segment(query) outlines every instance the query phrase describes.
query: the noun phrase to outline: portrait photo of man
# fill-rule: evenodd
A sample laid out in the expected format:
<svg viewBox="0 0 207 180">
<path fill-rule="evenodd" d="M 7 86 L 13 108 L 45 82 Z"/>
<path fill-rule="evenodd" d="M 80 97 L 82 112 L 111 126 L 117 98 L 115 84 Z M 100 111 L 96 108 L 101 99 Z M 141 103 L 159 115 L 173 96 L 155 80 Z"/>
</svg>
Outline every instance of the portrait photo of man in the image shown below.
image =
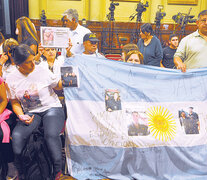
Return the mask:
<svg viewBox="0 0 207 180">
<path fill-rule="evenodd" d="M 145 136 L 149 134 L 150 133 L 147 125 L 140 122 L 144 122 L 145 121 L 142 116 L 141 116 L 139 112 L 135 111 L 134 111 L 131 113 L 132 117 L 132 121 L 130 125 L 128 127 L 128 135 L 131 136 Z"/>
<path fill-rule="evenodd" d="M 105 91 L 105 99 L 106 111 L 113 112 L 111 111 L 121 110 L 121 105 L 120 92 L 117 90 L 113 90 L 109 89 Z"/>
<path fill-rule="evenodd" d="M 62 85 L 65 87 L 78 87 L 78 82 L 77 75 L 74 71 L 73 67 L 71 66 L 69 67 L 61 67 L 61 71 Z"/>
</svg>

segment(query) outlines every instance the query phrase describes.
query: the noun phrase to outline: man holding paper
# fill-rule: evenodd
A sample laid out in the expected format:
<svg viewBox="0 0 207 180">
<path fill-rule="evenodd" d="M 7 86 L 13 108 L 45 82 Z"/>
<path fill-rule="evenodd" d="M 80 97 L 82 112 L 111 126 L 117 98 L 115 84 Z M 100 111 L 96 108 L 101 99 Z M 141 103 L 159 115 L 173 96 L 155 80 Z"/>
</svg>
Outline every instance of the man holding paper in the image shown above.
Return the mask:
<svg viewBox="0 0 207 180">
<path fill-rule="evenodd" d="M 64 26 L 69 28 L 69 36 L 72 43 L 71 53 L 72 52 L 74 54 L 79 54 L 83 53 L 84 49 L 83 42 L 83 38 L 87 33 L 91 33 L 92 32 L 88 29 L 82 26 L 78 23 L 78 13 L 76 9 L 67 9 L 63 14 L 63 24 Z"/>
</svg>

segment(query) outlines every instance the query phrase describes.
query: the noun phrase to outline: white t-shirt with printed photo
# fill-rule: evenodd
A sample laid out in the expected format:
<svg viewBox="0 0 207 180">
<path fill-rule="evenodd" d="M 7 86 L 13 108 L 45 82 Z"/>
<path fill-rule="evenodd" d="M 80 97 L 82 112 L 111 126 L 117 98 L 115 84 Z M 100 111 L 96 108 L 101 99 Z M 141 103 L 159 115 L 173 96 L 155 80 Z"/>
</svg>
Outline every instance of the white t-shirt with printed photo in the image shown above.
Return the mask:
<svg viewBox="0 0 207 180">
<path fill-rule="evenodd" d="M 25 112 L 43 112 L 53 107 L 60 107 L 62 106 L 56 94 L 53 90 L 54 87 L 56 87 L 59 80 L 53 73 L 46 69 L 39 66 L 35 66 L 35 70 L 26 76 L 24 75 L 18 70 L 17 69 L 7 76 L 6 83 L 7 83 L 10 90 L 10 99 L 18 99 L 21 104 L 24 111 Z"/>
</svg>

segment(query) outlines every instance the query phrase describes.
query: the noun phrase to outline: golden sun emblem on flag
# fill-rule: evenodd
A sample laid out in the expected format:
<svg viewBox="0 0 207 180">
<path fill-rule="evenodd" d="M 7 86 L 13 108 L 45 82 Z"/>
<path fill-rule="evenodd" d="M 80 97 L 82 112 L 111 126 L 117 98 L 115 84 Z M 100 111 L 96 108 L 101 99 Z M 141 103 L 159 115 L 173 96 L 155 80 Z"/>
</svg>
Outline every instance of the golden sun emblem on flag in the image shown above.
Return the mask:
<svg viewBox="0 0 207 180">
<path fill-rule="evenodd" d="M 173 139 L 176 133 L 176 123 L 172 115 L 169 111 L 169 110 L 163 107 L 159 106 L 149 108 L 147 114 L 149 118 L 148 123 L 149 128 L 151 133 L 155 138 L 163 141 L 167 141 Z"/>
</svg>

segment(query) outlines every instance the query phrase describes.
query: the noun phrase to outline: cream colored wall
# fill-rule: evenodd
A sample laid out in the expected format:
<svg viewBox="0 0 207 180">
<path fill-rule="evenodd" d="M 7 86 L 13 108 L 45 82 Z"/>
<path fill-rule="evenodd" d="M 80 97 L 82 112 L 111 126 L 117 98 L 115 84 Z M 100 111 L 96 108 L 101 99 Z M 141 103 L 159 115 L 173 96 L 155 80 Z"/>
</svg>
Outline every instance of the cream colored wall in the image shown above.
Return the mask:
<svg viewBox="0 0 207 180">
<path fill-rule="evenodd" d="M 203 9 L 207 9 L 207 4 L 206 0 L 198 0 L 198 5 L 169 5 L 167 4 L 167 0 L 162 0 L 164 1 L 163 3 L 166 14 L 166 17 L 163 19 L 165 23 L 171 23 L 173 22 L 172 17 L 174 15 L 180 12 L 182 13 L 186 13 L 186 14 L 188 13 L 190 8 L 192 8 L 191 13 L 190 11 L 190 15 L 195 15 L 195 17 L 196 19 L 200 11 L 205 10 Z M 151 17 L 154 18 L 154 17 L 155 16 Z"/>
<path fill-rule="evenodd" d="M 137 3 L 135 2 L 119 2 L 119 6 L 116 6 L 115 9 L 114 14 L 115 12 L 115 20 L 117 21 L 124 22 L 128 22 L 130 21 L 129 17 L 133 14 L 137 12 L 136 11 Z M 110 12 L 109 9 L 111 1 L 110 0 L 106 0 L 106 10 L 105 14 L 107 14 Z M 105 19 L 102 20 L 107 20 L 106 15 L 105 15 Z M 136 20 L 136 18 L 132 21 L 132 22 Z"/>
<path fill-rule="evenodd" d="M 62 15 L 64 11 L 70 8 L 76 8 L 79 13 L 80 19 L 84 18 L 89 19 L 89 1 L 91 0 L 72 1 L 68 0 L 29 0 L 29 17 L 32 19 L 40 19 L 40 15 L 42 10 L 44 9 L 46 14 L 47 19 L 61 19 Z"/>
<path fill-rule="evenodd" d="M 109 8 L 111 1 L 109 0 L 83 0 L 79 1 L 75 0 L 29 0 L 29 15 L 31 19 L 40 19 L 41 10 L 45 9 L 47 19 L 60 19 L 62 16 L 62 14 L 66 9 L 73 8 L 77 9 L 79 13 L 79 19 L 86 18 L 87 20 L 98 21 L 105 21 L 107 20 L 106 16 L 109 12 Z M 167 14 L 162 21 L 162 23 L 173 23 L 172 16 L 180 12 L 184 13 L 188 13 L 189 9 L 192 7 L 191 15 L 196 15 L 196 17 L 201 10 L 207 9 L 207 0 L 198 0 L 198 5 L 193 6 L 191 5 L 170 5 L 166 2 L 169 0 L 149 0 L 149 6 L 146 12 L 143 12 L 142 19 L 143 22 L 149 22 L 153 23 L 155 18 L 155 13 L 156 15 L 158 5 L 164 5 L 164 10 Z M 121 22 L 129 22 L 129 18 L 131 14 L 136 13 L 137 2 L 119 2 L 119 6 L 116 6 L 115 13 L 115 20 Z M 146 3 L 146 0 L 140 2 Z M 133 21 L 134 22 L 136 21 L 136 17 Z"/>
</svg>

